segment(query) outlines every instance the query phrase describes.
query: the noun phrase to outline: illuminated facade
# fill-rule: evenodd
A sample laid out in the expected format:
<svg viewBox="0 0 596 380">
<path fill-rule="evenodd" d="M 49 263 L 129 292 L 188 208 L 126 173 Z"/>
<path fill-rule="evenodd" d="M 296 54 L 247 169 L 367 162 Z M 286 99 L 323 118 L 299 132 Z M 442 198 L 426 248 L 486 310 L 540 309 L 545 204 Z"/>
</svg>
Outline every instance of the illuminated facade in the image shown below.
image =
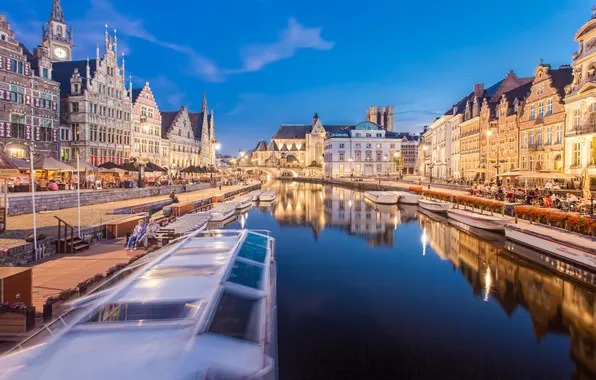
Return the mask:
<svg viewBox="0 0 596 380">
<path fill-rule="evenodd" d="M 156 164 L 168 167 L 169 160 L 164 160 L 162 145 L 169 145 L 169 140 L 163 141 L 161 130 L 161 114 L 157 105 L 155 99 L 148 82 L 146 82 L 144 88 L 133 89 L 132 96 L 134 114 L 132 139 L 133 143 L 131 155 L 135 157 L 143 157 Z"/>
</svg>

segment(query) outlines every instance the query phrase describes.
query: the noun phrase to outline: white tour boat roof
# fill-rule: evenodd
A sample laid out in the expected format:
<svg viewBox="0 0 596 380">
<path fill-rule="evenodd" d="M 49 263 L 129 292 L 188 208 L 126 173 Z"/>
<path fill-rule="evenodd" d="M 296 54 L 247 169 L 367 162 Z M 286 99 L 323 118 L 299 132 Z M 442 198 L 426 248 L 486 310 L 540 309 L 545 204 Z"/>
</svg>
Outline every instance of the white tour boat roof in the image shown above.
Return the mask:
<svg viewBox="0 0 596 380">
<path fill-rule="evenodd" d="M 70 324 L 43 344 L 22 350 L 0 359 L 0 379 L 45 380 L 70 379 L 158 379 L 191 380 L 218 377 L 229 379 L 256 379 L 273 370 L 274 362 L 266 348 L 270 342 L 272 322 L 267 312 L 275 304 L 273 259 L 274 241 L 267 233 L 245 230 L 219 230 L 192 233 L 185 239 L 167 248 L 146 265 L 99 295 L 90 295 L 87 300 L 77 301 L 80 306 Z"/>
</svg>

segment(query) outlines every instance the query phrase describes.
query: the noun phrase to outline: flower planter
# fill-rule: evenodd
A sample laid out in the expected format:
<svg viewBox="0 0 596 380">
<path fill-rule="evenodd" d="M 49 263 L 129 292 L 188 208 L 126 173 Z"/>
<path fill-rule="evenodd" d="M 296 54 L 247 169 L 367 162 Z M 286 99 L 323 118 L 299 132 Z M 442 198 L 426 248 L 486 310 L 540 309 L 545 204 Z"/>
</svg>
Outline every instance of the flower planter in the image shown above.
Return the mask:
<svg viewBox="0 0 596 380">
<path fill-rule="evenodd" d="M 79 286 L 78 289 L 79 293 L 79 297 L 80 297 L 86 294 L 87 292 L 87 286 Z"/>
<path fill-rule="evenodd" d="M 15 313 L 9 312 L 0 314 L 0 333 L 23 333 L 29 331 L 35 327 L 35 310 L 33 309 L 25 313 Z"/>
<path fill-rule="evenodd" d="M 53 319 L 53 304 L 44 304 L 43 307 L 43 321 L 44 323 L 48 323 L 52 321 Z"/>
</svg>

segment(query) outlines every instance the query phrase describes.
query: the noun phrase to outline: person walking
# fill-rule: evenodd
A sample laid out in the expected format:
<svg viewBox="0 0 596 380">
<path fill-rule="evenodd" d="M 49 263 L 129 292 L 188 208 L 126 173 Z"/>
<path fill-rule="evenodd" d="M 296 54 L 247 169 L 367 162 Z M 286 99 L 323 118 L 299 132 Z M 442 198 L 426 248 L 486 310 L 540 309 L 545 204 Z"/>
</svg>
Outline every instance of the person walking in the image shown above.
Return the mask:
<svg viewBox="0 0 596 380">
<path fill-rule="evenodd" d="M 146 223 L 145 225 L 144 219 L 139 219 L 138 223 L 135 227 L 133 231 L 133 233 L 130 237 L 125 250 L 128 251 L 132 248 L 134 243 L 144 234 L 146 227 Z"/>
<path fill-rule="evenodd" d="M 134 250 L 138 250 L 137 249 L 141 242 L 143 245 L 146 251 L 148 245 L 148 241 L 150 238 L 154 238 L 156 234 L 160 227 L 156 222 L 155 224 L 155 220 L 152 218 L 147 226 L 143 235 L 135 242 L 135 246 Z"/>
</svg>

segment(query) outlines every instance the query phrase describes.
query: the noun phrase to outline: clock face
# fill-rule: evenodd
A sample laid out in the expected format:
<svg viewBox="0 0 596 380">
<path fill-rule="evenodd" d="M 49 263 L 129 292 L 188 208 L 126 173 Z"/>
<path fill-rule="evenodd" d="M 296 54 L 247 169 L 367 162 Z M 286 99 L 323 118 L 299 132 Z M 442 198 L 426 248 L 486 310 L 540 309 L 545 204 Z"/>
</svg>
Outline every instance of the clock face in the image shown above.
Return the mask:
<svg viewBox="0 0 596 380">
<path fill-rule="evenodd" d="M 58 47 L 57 46 L 54 50 L 54 53 L 57 58 L 64 59 L 67 57 L 67 52 L 64 48 Z"/>
</svg>

